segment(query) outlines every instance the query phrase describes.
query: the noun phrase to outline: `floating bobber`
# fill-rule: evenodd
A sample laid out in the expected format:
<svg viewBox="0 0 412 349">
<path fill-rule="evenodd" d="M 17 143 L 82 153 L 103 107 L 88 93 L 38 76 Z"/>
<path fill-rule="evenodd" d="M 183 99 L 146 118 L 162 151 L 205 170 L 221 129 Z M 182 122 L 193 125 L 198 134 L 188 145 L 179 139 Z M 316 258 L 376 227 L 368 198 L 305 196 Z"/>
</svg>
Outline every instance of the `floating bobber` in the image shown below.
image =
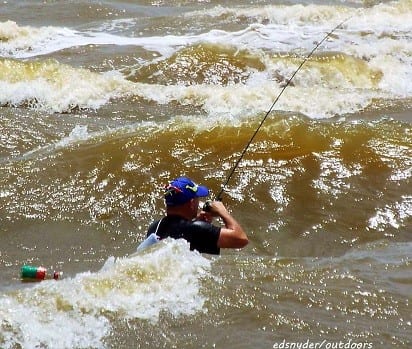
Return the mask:
<svg viewBox="0 0 412 349">
<path fill-rule="evenodd" d="M 57 280 L 62 278 L 63 272 L 58 272 L 54 271 L 53 273 L 49 274 L 47 273 L 47 269 L 43 267 L 39 267 L 27 265 L 25 265 L 21 267 L 21 278 L 25 280 L 29 279 L 32 280 L 38 280 L 53 279 Z"/>
</svg>

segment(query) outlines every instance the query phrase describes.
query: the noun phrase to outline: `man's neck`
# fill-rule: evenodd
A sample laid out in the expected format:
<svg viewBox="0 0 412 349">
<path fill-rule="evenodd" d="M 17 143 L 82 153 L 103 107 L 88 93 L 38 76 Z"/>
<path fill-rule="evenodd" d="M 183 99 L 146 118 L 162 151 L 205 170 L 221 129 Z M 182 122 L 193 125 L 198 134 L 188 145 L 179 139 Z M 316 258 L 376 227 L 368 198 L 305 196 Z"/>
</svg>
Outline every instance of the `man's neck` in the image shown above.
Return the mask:
<svg viewBox="0 0 412 349">
<path fill-rule="evenodd" d="M 188 220 L 192 220 L 192 215 L 190 211 L 183 206 L 179 206 L 177 207 L 168 207 L 166 211 L 166 215 L 169 216 L 179 216 Z"/>
</svg>

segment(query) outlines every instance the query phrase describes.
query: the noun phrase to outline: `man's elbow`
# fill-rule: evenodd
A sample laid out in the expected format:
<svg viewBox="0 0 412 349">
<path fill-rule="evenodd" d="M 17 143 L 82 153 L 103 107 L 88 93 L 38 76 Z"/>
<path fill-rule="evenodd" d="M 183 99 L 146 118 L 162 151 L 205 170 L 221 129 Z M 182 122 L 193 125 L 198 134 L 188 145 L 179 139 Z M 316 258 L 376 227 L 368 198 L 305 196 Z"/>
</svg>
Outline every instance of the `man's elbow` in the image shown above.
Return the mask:
<svg viewBox="0 0 412 349">
<path fill-rule="evenodd" d="M 239 231 L 224 229 L 223 231 L 222 229 L 218 242 L 218 246 L 221 248 L 241 248 L 245 247 L 248 243 L 249 241 L 247 236 L 243 231 Z"/>
<path fill-rule="evenodd" d="M 245 238 L 242 238 L 238 240 L 238 244 L 237 248 L 242 248 L 248 245 L 249 241 L 247 237 L 243 237 Z"/>
<path fill-rule="evenodd" d="M 237 237 L 233 239 L 232 239 L 230 248 L 242 248 L 246 246 L 249 242 L 248 238 L 245 236 L 241 236 L 243 237 Z"/>
</svg>

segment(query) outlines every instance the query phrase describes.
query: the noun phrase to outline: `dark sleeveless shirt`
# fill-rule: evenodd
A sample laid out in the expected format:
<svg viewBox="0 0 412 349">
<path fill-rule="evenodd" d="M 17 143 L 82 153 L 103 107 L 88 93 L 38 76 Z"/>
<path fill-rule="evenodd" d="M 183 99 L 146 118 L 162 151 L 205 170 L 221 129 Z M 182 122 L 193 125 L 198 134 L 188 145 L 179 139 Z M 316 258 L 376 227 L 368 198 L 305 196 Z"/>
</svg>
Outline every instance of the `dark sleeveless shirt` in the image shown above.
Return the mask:
<svg viewBox="0 0 412 349">
<path fill-rule="evenodd" d="M 162 239 L 169 237 L 176 239 L 182 238 L 186 240 L 190 243 L 190 250 L 196 250 L 201 253 L 216 254 L 220 254 L 220 248 L 217 246 L 221 228 L 203 221 L 190 221 L 182 217 L 175 215 L 169 215 L 154 222 L 148 228 L 147 236 L 157 231 L 157 235 Z"/>
</svg>

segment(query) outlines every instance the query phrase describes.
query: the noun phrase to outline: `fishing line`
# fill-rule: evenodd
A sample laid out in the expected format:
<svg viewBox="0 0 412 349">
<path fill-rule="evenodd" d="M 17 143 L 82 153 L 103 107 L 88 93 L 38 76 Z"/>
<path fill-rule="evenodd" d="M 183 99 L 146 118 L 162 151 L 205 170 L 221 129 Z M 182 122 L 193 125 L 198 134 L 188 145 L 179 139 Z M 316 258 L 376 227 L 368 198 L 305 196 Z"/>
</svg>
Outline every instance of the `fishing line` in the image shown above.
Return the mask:
<svg viewBox="0 0 412 349">
<path fill-rule="evenodd" d="M 323 42 L 337 29 L 352 18 L 352 15 L 344 20 L 336 26 L 324 36 L 322 40 L 316 44 L 312 50 L 304 59 L 288 80 L 286 84 L 282 89 L 278 95 L 254 132 L 246 145 L 240 155 L 235 164 L 231 170 L 225 182 L 221 185 L 221 189 L 216 197 L 216 201 L 221 201 L 225 189 L 234 173 L 247 151 L 256 136 L 269 115 L 280 98 L 293 79 L 304 65 Z"/>
</svg>

